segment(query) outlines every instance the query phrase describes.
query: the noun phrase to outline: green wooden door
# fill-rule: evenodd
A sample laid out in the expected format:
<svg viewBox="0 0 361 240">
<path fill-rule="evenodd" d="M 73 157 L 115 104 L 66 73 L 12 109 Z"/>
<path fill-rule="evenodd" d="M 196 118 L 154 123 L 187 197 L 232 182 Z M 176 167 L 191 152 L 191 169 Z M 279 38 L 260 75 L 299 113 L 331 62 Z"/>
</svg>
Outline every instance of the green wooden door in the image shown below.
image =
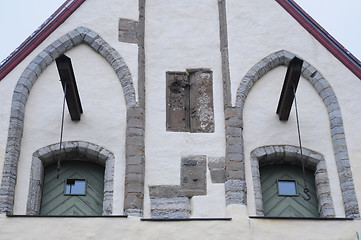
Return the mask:
<svg viewBox="0 0 361 240">
<path fill-rule="evenodd" d="M 307 187 L 310 191 L 311 200 L 307 201 L 303 198 L 304 194 L 304 184 L 302 168 L 293 166 L 283 165 L 278 165 L 274 166 L 260 167 L 261 183 L 264 212 L 264 216 L 294 217 L 319 217 L 317 200 L 314 180 L 314 176 L 311 171 L 306 170 L 306 181 Z M 296 190 L 295 194 L 290 190 L 287 190 L 293 188 L 293 182 Z M 283 190 L 283 184 L 286 184 L 286 190 Z M 281 191 L 290 191 L 290 193 L 286 194 Z M 291 188 L 288 188 L 287 185 L 292 186 Z"/>
<path fill-rule="evenodd" d="M 90 162 L 78 161 L 64 161 L 61 165 L 59 179 L 57 179 L 57 164 L 53 164 L 45 168 L 44 173 L 44 183 L 40 215 L 101 215 L 102 211 L 104 190 L 104 167 L 98 165 Z"/>
</svg>

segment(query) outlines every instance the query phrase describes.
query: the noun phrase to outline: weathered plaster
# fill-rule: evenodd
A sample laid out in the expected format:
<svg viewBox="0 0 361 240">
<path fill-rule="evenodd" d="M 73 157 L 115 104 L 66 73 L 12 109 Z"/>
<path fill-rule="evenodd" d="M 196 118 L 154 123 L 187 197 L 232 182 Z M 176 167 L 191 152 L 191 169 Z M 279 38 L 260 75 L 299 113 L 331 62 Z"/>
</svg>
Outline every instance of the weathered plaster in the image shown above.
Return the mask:
<svg viewBox="0 0 361 240">
<path fill-rule="evenodd" d="M 38 55 L 28 66 L 24 71 L 15 88 L 13 95 L 10 118 L 9 130 L 2 179 L 0 194 L 1 212 L 12 213 L 13 209 L 17 169 L 18 160 L 20 155 L 21 142 L 23 130 L 25 111 L 25 106 L 30 93 L 31 89 L 35 82 L 48 65 L 54 61 L 59 56 L 69 50 L 82 43 L 86 44 L 101 55 L 113 68 L 116 73 L 123 88 L 126 104 L 128 108 L 136 106 L 135 93 L 132 83 L 132 79 L 127 66 L 117 51 L 106 43 L 99 35 L 88 29 L 81 27 L 70 32 L 57 40 Z"/>
<path fill-rule="evenodd" d="M 305 60 L 302 69 L 302 76 L 310 82 L 322 99 L 328 112 L 329 117 L 331 134 L 334 153 L 336 163 L 341 187 L 346 217 L 360 218 L 359 210 L 354 187 L 353 182 L 351 169 L 348 157 L 347 147 L 343 127 L 341 112 L 336 96 L 327 80 L 312 66 Z M 251 68 L 243 78 L 237 90 L 236 107 L 230 111 L 234 112 L 234 117 L 239 119 L 235 127 L 242 131 L 243 127 L 242 118 L 243 120 L 243 109 L 248 95 L 251 89 L 258 80 L 269 71 L 281 65 L 287 65 L 295 55 L 289 52 L 283 50 L 274 53 L 266 57 L 257 64 Z M 226 160 L 230 164 L 239 162 L 244 166 L 244 153 L 242 149 L 236 157 L 227 151 Z M 231 135 L 227 136 L 227 145 L 231 145 L 234 142 L 243 144 L 243 134 L 235 137 Z M 243 172 L 244 167 L 240 167 L 237 171 L 240 172 L 239 180 L 245 177 Z M 231 121 L 226 119 L 226 128 L 234 126 L 233 122 L 229 123 Z M 228 167 L 229 170 L 233 170 L 233 168 Z"/>
</svg>

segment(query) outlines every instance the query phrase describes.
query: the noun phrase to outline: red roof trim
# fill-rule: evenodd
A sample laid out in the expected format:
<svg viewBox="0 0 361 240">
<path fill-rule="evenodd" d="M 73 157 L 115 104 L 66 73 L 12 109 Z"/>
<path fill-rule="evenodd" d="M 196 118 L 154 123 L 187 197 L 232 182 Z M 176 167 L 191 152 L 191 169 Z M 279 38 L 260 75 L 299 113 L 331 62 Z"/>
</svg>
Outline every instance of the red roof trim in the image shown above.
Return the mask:
<svg viewBox="0 0 361 240">
<path fill-rule="evenodd" d="M 12 53 L 5 59 L 3 64 L 0 67 L 0 81 L 11 71 L 24 59 L 37 47 L 59 26 L 86 0 L 67 0 L 64 4 L 57 9 L 42 25 L 30 36 Z"/>
<path fill-rule="evenodd" d="M 298 5 L 292 0 L 275 0 L 292 16 L 314 37 L 331 53 L 340 61 L 351 71 L 361 80 L 361 62 L 346 49 L 337 41 L 313 19 Z"/>
<path fill-rule="evenodd" d="M 81 5 L 86 0 L 67 0 L 63 5 L 54 12 L 42 26 L 41 26 L 16 49 L 5 61 L 0 67 L 0 81 L 11 71 L 37 47 Z M 299 6 L 292 0 L 275 0 L 312 35 L 329 51 L 348 68 L 361 80 L 361 62 L 348 51 L 330 35 L 313 19 Z"/>
</svg>

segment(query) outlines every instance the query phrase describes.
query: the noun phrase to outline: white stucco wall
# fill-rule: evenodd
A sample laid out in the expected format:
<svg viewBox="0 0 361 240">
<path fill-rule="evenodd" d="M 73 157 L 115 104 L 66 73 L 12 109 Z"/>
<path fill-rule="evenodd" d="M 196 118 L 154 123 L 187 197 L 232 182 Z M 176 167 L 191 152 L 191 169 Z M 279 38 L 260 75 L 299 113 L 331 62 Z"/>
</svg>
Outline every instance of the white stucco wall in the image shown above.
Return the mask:
<svg viewBox="0 0 361 240">
<path fill-rule="evenodd" d="M 145 138 L 146 162 L 144 216 L 150 217 L 149 186 L 162 184 L 171 185 L 180 185 L 180 162 L 182 156 L 205 155 L 212 157 L 223 157 L 225 153 L 225 143 L 221 62 L 219 34 L 218 8 L 216 0 L 176 1 L 147 0 L 145 36 L 146 60 L 146 134 Z M 207 171 L 207 195 L 192 197 L 192 217 L 232 217 L 233 221 L 217 222 L 143 222 L 133 217 L 125 219 L 111 218 L 70 219 L 66 221 L 60 218 L 9 218 L 0 214 L 0 225 L 7 225 L 0 228 L 0 239 L 22 239 L 29 233 L 36 239 L 63 239 L 67 237 L 80 238 L 132 239 L 136 232 L 139 239 L 240 238 L 250 239 L 277 238 L 305 239 L 305 232 L 311 233 L 310 239 L 324 238 L 326 233 L 336 239 L 353 239 L 355 231 L 361 228 L 359 221 L 297 221 L 295 225 L 286 220 L 249 219 L 248 215 L 255 215 L 254 195 L 250 172 L 249 152 L 260 146 L 275 144 L 289 144 L 298 145 L 294 109 L 287 123 L 280 122 L 275 114 L 286 68 L 278 67 L 261 78 L 252 89 L 247 99 L 244 111 L 244 134 L 248 206 L 233 206 L 225 207 L 224 184 L 212 184 Z M 358 159 L 361 153 L 360 143 L 361 95 L 361 82 L 323 47 L 274 1 L 255 0 L 251 1 L 227 1 L 227 15 L 231 81 L 232 103 L 235 103 L 236 91 L 242 78 L 252 66 L 270 54 L 283 49 L 294 53 L 314 66 L 332 86 L 341 107 L 349 156 L 353 173 L 357 197 L 361 201 L 361 180 L 357 173 L 361 170 L 361 163 Z M 72 60 L 84 111 L 80 123 L 72 122 L 67 112 L 64 131 L 64 140 L 84 140 L 103 146 L 115 154 L 114 199 L 114 214 L 122 214 L 123 206 L 125 156 L 124 152 L 126 109 L 122 88 L 112 68 L 97 54 L 87 46 L 81 45 L 66 53 Z M 0 166 L 2 166 L 5 152 L 12 94 L 17 81 L 25 68 L 41 51 L 58 38 L 78 27 L 84 26 L 97 33 L 121 54 L 131 72 L 135 89 L 137 89 L 138 48 L 135 44 L 119 43 L 118 38 L 118 18 L 138 19 L 138 1 L 109 0 L 105 5 L 103 1 L 87 0 L 81 7 L 8 75 L 0 83 Z M 59 141 L 61 114 L 62 92 L 56 67 L 53 62 L 42 74 L 34 85 L 26 106 L 26 114 L 16 190 L 14 214 L 25 214 L 32 153 L 42 147 Z M 215 133 L 178 133 L 166 131 L 166 71 L 184 71 L 190 68 L 210 68 L 213 73 L 213 95 L 215 119 Z M 325 156 L 337 217 L 344 217 L 343 206 L 330 134 L 328 115 L 325 107 L 317 93 L 305 79 L 301 78 L 297 91 L 303 146 L 321 153 Z M 23 231 L 16 231 L 21 224 Z"/>
<path fill-rule="evenodd" d="M 193 155 L 206 155 L 212 157 L 222 157 L 225 153 L 225 145 L 221 67 L 221 62 L 219 46 L 218 6 L 216 1 L 203 0 L 196 3 L 198 7 L 189 7 L 194 5 L 194 1 L 147 1 L 146 12 L 146 30 L 145 34 L 146 60 L 146 172 L 145 185 L 180 185 L 180 175 L 181 157 Z M 215 133 L 208 133 L 166 132 L 166 71 L 184 71 L 192 68 L 210 68 L 213 72 L 213 94 Z M 224 217 L 224 210 L 216 210 L 224 208 L 224 198 L 218 197 L 225 194 L 222 188 L 216 190 L 217 186 L 208 182 L 208 191 L 217 191 L 216 196 L 196 197 L 192 199 L 194 209 L 193 216 L 201 216 L 208 215 Z M 149 198 L 145 197 L 145 216 L 150 216 L 150 208 Z M 202 201 L 203 198 L 212 199 L 208 201 Z M 148 197 L 148 186 L 145 191 Z M 211 213 L 207 210 L 213 208 Z M 203 208 L 197 210 L 197 206 Z"/>
<path fill-rule="evenodd" d="M 258 81 L 252 89 L 248 96 L 244 110 L 244 144 L 248 190 L 248 203 L 250 215 L 255 215 L 253 183 L 250 166 L 250 152 L 256 148 L 269 145 L 290 145 L 299 146 L 295 108 L 293 104 L 288 121 L 280 121 L 276 112 L 287 68 L 282 66 L 271 71 Z M 343 203 L 341 194 L 339 181 L 337 177 L 337 169 L 333 152 L 330 130 L 328 123 L 328 116 L 326 107 L 311 84 L 306 79 L 301 78 L 296 92 L 302 147 L 311 149 L 324 155 L 326 162 L 334 204 L 336 216 L 344 217 Z"/>
<path fill-rule="evenodd" d="M 101 56 L 95 53 L 87 45 L 81 45 L 67 52 L 67 56 L 71 58 L 83 109 L 80 121 L 72 121 L 67 108 L 64 121 L 63 141 L 72 141 L 77 140 L 90 142 L 102 146 L 115 154 L 114 189 L 115 213 L 122 213 L 124 182 L 125 153 L 126 109 L 122 88 L 113 70 Z M 31 164 L 32 154 L 38 149 L 51 144 L 59 142 L 61 125 L 63 93 L 55 62 L 53 62 L 39 78 L 33 87 L 26 106 L 22 147 L 19 161 L 18 176 L 14 214 L 24 214 L 27 208 L 23 203 L 27 197 Z"/>
<path fill-rule="evenodd" d="M 356 158 L 360 151 L 358 146 L 361 139 L 359 133 L 360 125 L 357 121 L 359 113 L 360 94 L 354 94 L 361 91 L 361 81 L 332 55 L 303 28 L 275 1 L 264 1 L 258 0 L 253 2 L 235 1 L 227 1 L 227 16 L 232 96 L 232 102 L 235 102 L 237 89 L 244 75 L 257 63 L 262 59 L 272 53 L 281 50 L 286 50 L 293 53 L 308 62 L 318 70 L 330 84 L 336 95 L 341 109 L 351 165 L 358 199 L 360 199 L 360 181 L 357 177 L 357 171 L 361 167 Z M 291 143 L 297 145 L 297 132 L 294 118 L 289 120 L 288 124 L 283 124 L 278 121 L 275 113 L 286 70 L 278 68 L 260 79 L 258 83 L 252 89 L 246 102 L 244 117 L 244 124 L 245 153 L 247 170 L 248 197 L 250 206 L 253 202 L 253 185 L 250 181 L 249 154 L 254 148 L 264 145 Z M 329 122 L 326 108 L 321 99 L 309 83 L 304 78 L 296 94 L 301 94 L 299 101 L 301 128 L 303 146 L 320 152 L 325 156 L 329 173 L 332 194 L 337 216 L 343 216 L 343 205 L 337 174 L 330 134 Z M 253 213 L 252 206 L 249 213 Z M 295 115 L 291 111 L 291 117 Z M 280 73 L 272 73 L 276 71 Z"/>
<path fill-rule="evenodd" d="M 84 112 L 80 122 L 72 122 L 66 109 L 63 141 L 75 140 L 88 141 L 104 147 L 115 154 L 114 199 L 113 214 L 122 214 L 124 197 L 125 143 L 126 109 L 122 87 L 113 69 L 102 57 L 87 46 L 83 44 L 65 53 L 71 58 L 76 78 Z M 134 44 L 122 43 L 118 41 L 118 18 L 138 19 L 138 1 L 113 1 L 106 5 L 98 1 L 87 1 L 75 12 L 36 49 L 7 76 L 0 82 L 3 100 L 0 113 L 2 117 L 1 129 L 2 133 L 0 141 L 1 146 L 0 157 L 2 166 L 5 152 L 7 132 L 9 121 L 12 92 L 18 79 L 31 60 L 51 43 L 67 33 L 80 26 L 86 27 L 97 33 L 121 54 L 131 73 L 135 88 L 137 87 L 138 47 Z M 46 68 L 32 88 L 26 107 L 24 125 L 24 131 L 20 156 L 14 208 L 14 214 L 25 214 L 28 191 L 32 152 L 42 147 L 59 142 L 62 104 L 63 99 L 62 90 L 55 62 Z"/>
</svg>

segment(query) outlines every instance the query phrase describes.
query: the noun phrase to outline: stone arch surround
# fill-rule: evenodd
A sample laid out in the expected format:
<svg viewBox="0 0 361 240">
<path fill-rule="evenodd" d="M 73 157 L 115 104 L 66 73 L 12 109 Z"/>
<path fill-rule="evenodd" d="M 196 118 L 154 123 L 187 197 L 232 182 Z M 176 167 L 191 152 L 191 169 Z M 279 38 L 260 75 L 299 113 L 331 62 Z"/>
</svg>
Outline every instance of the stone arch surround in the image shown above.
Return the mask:
<svg viewBox="0 0 361 240">
<path fill-rule="evenodd" d="M 8 136 L 0 192 L 0 213 L 12 214 L 13 210 L 15 190 L 17 175 L 17 169 L 20 153 L 24 122 L 25 106 L 32 87 L 41 74 L 57 57 L 80 44 L 85 44 L 103 57 L 113 68 L 122 86 L 127 108 L 126 160 L 126 177 L 129 172 L 137 174 L 141 176 L 136 182 L 126 181 L 124 210 L 131 215 L 142 215 L 144 191 L 142 187 L 138 187 L 134 190 L 129 188 L 135 184 L 144 186 L 144 111 L 137 105 L 132 77 L 126 64 L 120 54 L 96 33 L 84 27 L 79 27 L 66 34 L 55 41 L 38 54 L 29 64 L 23 72 L 16 85 L 12 98 Z"/>
<path fill-rule="evenodd" d="M 92 143 L 83 141 L 67 141 L 62 143 L 62 151 L 59 150 L 59 143 L 53 144 L 39 149 L 33 153 L 32 159 L 27 207 L 26 215 L 38 215 L 40 212 L 44 172 L 44 167 L 51 164 L 56 163 L 59 157 L 63 161 L 79 160 L 82 161 L 89 161 L 105 167 L 104 176 L 104 186 L 103 207 L 103 211 L 102 215 L 110 215 L 112 214 L 114 182 L 113 180 L 114 176 L 114 154 L 108 150 L 102 147 Z"/>
<path fill-rule="evenodd" d="M 279 66 L 288 66 L 289 62 L 297 55 L 284 50 L 282 50 L 271 54 L 263 59 L 251 68 L 243 78 L 237 90 L 235 107 L 225 109 L 226 139 L 226 171 L 227 175 L 226 188 L 226 199 L 227 205 L 232 204 L 242 204 L 246 205 L 246 189 L 244 167 L 243 134 L 243 111 L 245 102 L 251 89 L 258 79 L 271 70 Z M 359 219 L 360 215 L 352 175 L 348 154 L 340 107 L 336 96 L 331 86 L 318 70 L 304 60 L 302 68 L 302 76 L 310 82 L 320 96 L 326 107 L 328 112 L 332 142 L 342 194 L 346 217 Z"/>
<path fill-rule="evenodd" d="M 256 207 L 256 215 L 264 216 L 261 184 L 261 180 L 259 168 L 262 166 L 269 166 L 278 164 L 283 165 L 291 165 L 302 166 L 302 159 L 306 168 L 314 172 L 315 178 L 316 191 L 318 202 L 318 211 L 321 217 L 325 217 L 330 218 L 335 217 L 335 213 L 332 200 L 331 193 L 326 165 L 323 155 L 309 149 L 302 148 L 302 155 L 299 147 L 288 145 L 276 145 L 272 146 L 265 146 L 254 149 L 251 153 L 251 167 Z"/>
</svg>

